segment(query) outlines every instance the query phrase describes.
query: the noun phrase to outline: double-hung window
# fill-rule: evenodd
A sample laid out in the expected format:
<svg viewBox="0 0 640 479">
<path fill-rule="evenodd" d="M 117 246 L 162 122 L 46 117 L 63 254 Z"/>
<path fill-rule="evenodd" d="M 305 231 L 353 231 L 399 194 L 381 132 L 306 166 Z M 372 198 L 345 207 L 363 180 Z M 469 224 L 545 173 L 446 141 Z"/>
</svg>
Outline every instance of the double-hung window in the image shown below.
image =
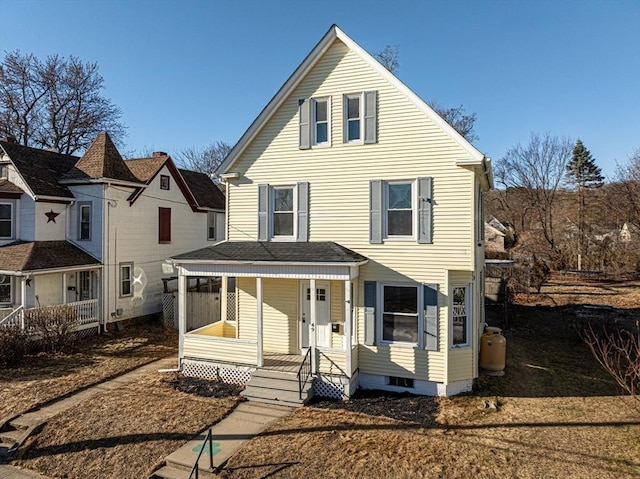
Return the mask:
<svg viewBox="0 0 640 479">
<path fill-rule="evenodd" d="M 120 263 L 120 297 L 127 297 L 133 295 L 133 263 Z"/>
<path fill-rule="evenodd" d="M 8 176 L 8 164 L 6 163 L 2 163 L 4 164 L 0 164 L 0 178 L 7 178 Z"/>
<path fill-rule="evenodd" d="M 0 275 L 0 305 L 4 305 L 4 306 L 12 304 L 11 276 L 7 275 Z"/>
<path fill-rule="evenodd" d="M 14 210 L 13 203 L 0 203 L 0 239 L 9 239 L 13 238 L 14 234 L 13 229 L 13 220 Z"/>
<path fill-rule="evenodd" d="M 294 235 L 295 224 L 294 187 L 272 187 L 272 194 L 273 201 L 272 208 L 272 221 L 273 229 L 272 234 L 274 238 L 289 238 L 293 239 Z"/>
<path fill-rule="evenodd" d="M 389 342 L 418 343 L 418 335 L 420 319 L 419 308 L 419 288 L 415 286 L 391 285 L 382 285 L 382 342 Z"/>
<path fill-rule="evenodd" d="M 471 345 L 470 308 L 471 304 L 470 297 L 470 285 L 457 285 L 452 287 L 451 291 L 452 325 L 452 345 L 455 347 L 462 347 Z"/>
<path fill-rule="evenodd" d="M 388 182 L 385 184 L 386 188 L 385 228 L 387 238 L 398 237 L 408 237 L 412 238 L 414 234 L 414 214 L 415 210 L 414 205 L 414 181 L 410 182 Z"/>
<path fill-rule="evenodd" d="M 314 145 L 319 146 L 329 146 L 331 142 L 330 139 L 330 102 L 329 98 L 313 99 L 313 116 L 314 120 L 313 125 L 314 141 Z"/>
<path fill-rule="evenodd" d="M 216 240 L 216 213 L 214 212 L 208 212 L 207 215 L 207 239 L 210 240 Z"/>
<path fill-rule="evenodd" d="M 344 103 L 345 115 L 345 142 L 360 142 L 362 137 L 362 98 L 361 93 L 356 95 L 345 95 Z"/>
<path fill-rule="evenodd" d="M 91 217 L 92 207 L 91 203 L 79 203 L 79 212 L 78 235 L 78 240 L 91 240 Z"/>
</svg>

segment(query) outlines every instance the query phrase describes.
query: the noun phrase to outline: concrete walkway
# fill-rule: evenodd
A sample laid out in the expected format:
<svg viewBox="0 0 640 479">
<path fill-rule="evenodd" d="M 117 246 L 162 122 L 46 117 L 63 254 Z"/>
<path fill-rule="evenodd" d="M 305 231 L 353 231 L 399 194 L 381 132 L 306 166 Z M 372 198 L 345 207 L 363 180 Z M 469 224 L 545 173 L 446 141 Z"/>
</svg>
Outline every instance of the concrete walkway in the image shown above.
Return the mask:
<svg viewBox="0 0 640 479">
<path fill-rule="evenodd" d="M 214 468 L 219 468 L 237 451 L 247 442 L 264 431 L 270 424 L 291 414 L 294 408 L 285 406 L 267 404 L 256 402 L 248 401 L 239 404 L 229 416 L 212 426 L 213 439 L 212 443 Z M 179 471 L 189 471 L 194 464 L 206 437 L 206 430 L 205 433 L 187 443 L 166 458 L 167 466 L 155 472 L 156 476 L 168 478 L 179 477 Z M 198 464 L 200 471 L 207 471 L 209 467 L 209 446 L 206 445 Z M 209 477 L 200 472 L 200 477 Z"/>
<path fill-rule="evenodd" d="M 30 412 L 17 417 L 11 422 L 18 422 L 22 424 L 35 426 L 44 423 L 54 416 L 71 408 L 81 402 L 100 394 L 108 392 L 135 381 L 147 374 L 163 369 L 177 368 L 177 358 L 173 356 L 149 363 L 123 375 L 88 388 Z M 46 477 L 29 470 L 20 469 L 7 465 L 0 464 L 0 479 L 46 479 Z"/>
</svg>

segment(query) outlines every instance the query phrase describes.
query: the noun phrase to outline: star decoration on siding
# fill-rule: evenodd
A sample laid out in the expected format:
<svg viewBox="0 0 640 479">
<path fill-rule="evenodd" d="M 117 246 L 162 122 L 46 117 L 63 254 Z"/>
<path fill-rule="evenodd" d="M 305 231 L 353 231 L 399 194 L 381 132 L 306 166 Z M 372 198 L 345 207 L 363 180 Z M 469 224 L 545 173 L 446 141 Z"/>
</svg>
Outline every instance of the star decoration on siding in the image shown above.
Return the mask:
<svg viewBox="0 0 640 479">
<path fill-rule="evenodd" d="M 56 221 L 55 219 L 60 213 L 53 212 L 53 210 L 49 210 L 51 211 L 44 214 L 48 217 L 47 223 L 52 222 L 56 223 Z"/>
</svg>

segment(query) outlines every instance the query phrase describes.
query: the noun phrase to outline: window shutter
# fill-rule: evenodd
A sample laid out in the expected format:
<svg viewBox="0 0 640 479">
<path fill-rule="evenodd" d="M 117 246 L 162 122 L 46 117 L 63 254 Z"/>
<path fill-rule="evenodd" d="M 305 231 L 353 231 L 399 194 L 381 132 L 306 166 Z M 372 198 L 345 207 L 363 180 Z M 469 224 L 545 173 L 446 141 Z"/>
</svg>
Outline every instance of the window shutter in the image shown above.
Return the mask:
<svg viewBox="0 0 640 479">
<path fill-rule="evenodd" d="M 383 181 L 379 180 L 370 180 L 370 243 L 374 244 L 378 244 L 382 243 L 382 227 L 383 223 L 382 219 L 383 209 Z"/>
<path fill-rule="evenodd" d="M 309 227 L 308 220 L 309 198 L 309 182 L 302 182 L 297 184 L 297 215 L 298 219 L 297 228 L 297 234 L 296 241 L 301 242 L 308 242 L 308 233 Z"/>
<path fill-rule="evenodd" d="M 300 100 L 299 107 L 299 149 L 310 149 L 311 147 L 311 101 L 309 98 L 304 100 Z"/>
<path fill-rule="evenodd" d="M 424 345 L 425 349 L 431 351 L 438 351 L 438 284 L 424 284 L 424 335 L 425 340 Z"/>
<path fill-rule="evenodd" d="M 225 240 L 225 236 L 226 232 L 225 227 L 225 213 L 221 213 L 217 212 L 215 215 L 215 241 L 221 241 Z"/>
<path fill-rule="evenodd" d="M 373 281 L 364 281 L 364 301 L 365 307 L 364 311 L 365 327 L 365 345 L 376 345 L 376 321 L 377 283 Z"/>
<path fill-rule="evenodd" d="M 260 184 L 258 187 L 258 241 L 268 241 L 269 237 L 269 184 Z"/>
<path fill-rule="evenodd" d="M 430 177 L 418 178 L 418 196 L 419 200 L 418 209 L 418 243 L 425 244 L 429 244 L 433 242 L 433 208 L 432 187 L 433 179 Z"/>
<path fill-rule="evenodd" d="M 171 242 L 171 208 L 165 208 L 159 207 L 159 242 Z"/>
<path fill-rule="evenodd" d="M 364 93 L 364 144 L 370 144 L 377 143 L 377 91 L 368 91 Z"/>
</svg>

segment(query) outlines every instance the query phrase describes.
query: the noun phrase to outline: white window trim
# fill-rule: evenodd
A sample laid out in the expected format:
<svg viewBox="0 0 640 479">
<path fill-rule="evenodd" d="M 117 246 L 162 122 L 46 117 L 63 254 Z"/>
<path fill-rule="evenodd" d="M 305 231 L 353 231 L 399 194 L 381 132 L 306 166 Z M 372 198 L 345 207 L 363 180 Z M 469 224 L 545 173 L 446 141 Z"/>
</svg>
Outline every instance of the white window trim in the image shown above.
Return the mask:
<svg viewBox="0 0 640 479">
<path fill-rule="evenodd" d="M 383 241 L 406 241 L 417 242 L 418 214 L 418 203 L 417 182 L 415 178 L 410 180 L 387 180 L 383 181 L 383 193 L 384 199 L 383 203 L 384 207 L 382 222 L 383 220 Z M 389 235 L 388 230 L 388 221 L 389 199 L 388 186 L 391 184 L 411 184 L 412 219 L 412 235 Z"/>
<path fill-rule="evenodd" d="M 414 348 L 421 349 L 424 335 L 420 332 L 424 330 L 424 298 L 422 285 L 419 283 L 387 282 L 379 282 L 377 284 L 376 329 L 377 327 L 376 335 L 379 339 L 376 344 L 385 345 L 389 345 Z M 418 342 L 385 341 L 383 337 L 384 294 L 384 286 L 409 287 L 415 287 L 417 290 L 417 303 L 418 313 L 417 311 L 418 321 L 417 326 Z"/>
<path fill-rule="evenodd" d="M 269 203 L 270 227 L 269 236 L 271 241 L 276 241 L 295 242 L 297 237 L 298 220 L 297 215 L 298 208 L 297 191 L 297 186 L 295 185 L 270 185 L 270 199 Z M 292 189 L 293 201 L 292 209 L 293 219 L 293 226 L 292 235 L 282 236 L 284 235 L 276 236 L 274 232 L 275 228 L 275 195 L 274 191 L 279 189 Z"/>
<path fill-rule="evenodd" d="M 119 264 L 119 297 L 124 298 L 133 296 L 134 282 L 134 277 L 133 279 L 134 271 L 134 262 L 124 262 Z M 123 284 L 124 278 L 123 280 L 122 269 L 125 267 L 129 267 L 130 271 L 129 277 L 130 287 L 130 292 L 127 294 L 123 294 Z"/>
<path fill-rule="evenodd" d="M 213 211 L 209 211 L 208 213 L 207 211 L 207 223 L 206 232 L 207 240 L 210 241 L 214 241 L 216 240 L 216 236 L 217 230 L 216 232 L 217 213 Z M 213 236 L 210 235 L 210 228 L 213 227 Z M 211 224 L 211 217 L 213 220 L 213 224 Z"/>
<path fill-rule="evenodd" d="M 16 234 L 16 206 L 14 202 L 10 201 L 0 201 L 0 205 L 9 205 L 11 210 L 10 227 L 11 231 L 9 236 L 0 236 L 0 240 L 6 240 L 15 238 Z M 5 221 L 7 220 L 2 220 Z"/>
<path fill-rule="evenodd" d="M 466 284 L 451 284 L 449 291 L 449 339 L 450 349 L 463 349 L 472 347 L 472 331 L 473 315 L 472 294 L 472 284 L 468 283 Z M 466 327 L 466 332 L 467 342 L 463 344 L 453 344 L 453 299 L 454 297 L 453 292 L 455 288 L 466 288 L 465 298 L 467 322 Z"/>
<path fill-rule="evenodd" d="M 8 179 L 10 163 L 6 162 L 2 162 L 4 163 L 0 163 L 0 178 Z"/>
<path fill-rule="evenodd" d="M 6 278 L 8 278 L 9 292 L 9 302 L 0 302 L 0 307 L 7 307 L 13 305 L 13 300 L 15 292 L 14 291 L 14 284 L 13 277 L 8 275 L 2 275 Z"/>
<path fill-rule="evenodd" d="M 364 144 L 364 92 L 358 92 L 360 93 L 348 94 L 343 95 L 343 144 L 355 144 L 357 145 Z M 348 130 L 349 132 L 348 123 L 348 99 L 352 99 L 354 98 L 359 98 L 359 110 L 360 132 L 359 139 L 353 140 L 348 140 Z"/>
<path fill-rule="evenodd" d="M 312 104 L 312 118 L 311 120 L 313 128 L 312 131 L 313 138 L 312 139 L 312 146 L 321 148 L 322 147 L 330 147 L 331 145 L 332 132 L 331 121 L 331 97 L 330 96 L 326 97 L 311 98 Z M 317 102 L 326 102 L 327 106 L 327 142 L 318 142 L 317 137 L 316 109 Z"/>
<path fill-rule="evenodd" d="M 91 241 L 92 237 L 92 231 L 93 213 L 92 202 L 78 202 L 78 241 Z M 89 233 L 88 238 L 82 238 L 82 211 L 83 207 L 89 207 Z"/>
<path fill-rule="evenodd" d="M 171 179 L 170 175 L 166 175 L 162 174 L 160 176 L 160 189 L 166 191 L 170 191 L 170 183 L 171 183 L 170 179 Z M 166 179 L 166 188 L 163 187 L 163 180 Z"/>
</svg>

